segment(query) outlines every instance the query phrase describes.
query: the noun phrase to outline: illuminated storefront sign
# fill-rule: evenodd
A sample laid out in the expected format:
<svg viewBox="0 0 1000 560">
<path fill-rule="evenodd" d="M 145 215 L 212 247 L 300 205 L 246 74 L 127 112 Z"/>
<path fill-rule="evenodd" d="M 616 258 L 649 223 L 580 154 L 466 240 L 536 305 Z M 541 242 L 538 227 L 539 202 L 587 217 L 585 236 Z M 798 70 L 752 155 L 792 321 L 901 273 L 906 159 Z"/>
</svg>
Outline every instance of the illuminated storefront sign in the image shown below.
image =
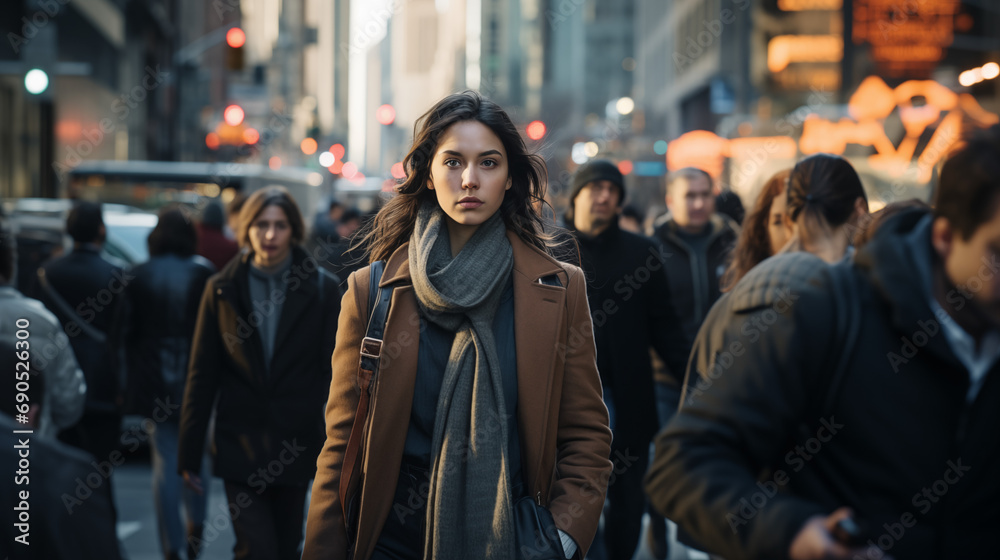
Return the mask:
<svg viewBox="0 0 1000 560">
<path fill-rule="evenodd" d="M 855 44 L 868 44 L 871 48 L 871 56 L 879 66 L 880 74 L 895 77 L 926 74 L 944 57 L 944 49 L 952 44 L 955 24 L 955 16 L 960 6 L 960 0 L 854 0 L 853 30 L 852 39 Z"/>
<path fill-rule="evenodd" d="M 791 62 L 827 62 L 840 63 L 843 58 L 843 37 L 832 35 L 781 35 L 771 39 L 768 44 L 768 54 L 767 58 L 769 71 L 776 73 L 785 70 Z"/>
<path fill-rule="evenodd" d="M 799 153 L 807 155 L 820 152 L 844 154 L 849 144 L 873 147 L 874 153 L 866 158 L 872 169 L 884 173 L 887 177 L 898 178 L 915 169 L 917 181 L 925 183 L 931 180 L 934 167 L 950 150 L 961 137 L 963 122 L 984 126 L 1000 123 L 1000 117 L 983 109 L 973 97 L 966 93 L 959 94 L 936 82 L 928 80 L 909 80 L 892 89 L 880 77 L 870 76 L 864 80 L 848 102 L 849 117 L 834 121 L 823 119 L 813 114 L 805 118 L 798 142 L 789 137 L 722 138 L 709 131 L 691 131 L 668 144 L 667 166 L 670 171 L 689 166 L 700 167 L 716 177 L 721 176 L 727 157 L 737 164 L 760 153 L 773 160 L 794 160 Z M 896 145 L 886 132 L 885 119 L 897 112 L 904 129 L 904 136 Z M 930 126 L 935 131 L 918 155 L 917 150 L 921 138 Z"/>
<path fill-rule="evenodd" d="M 778 0 L 778 8 L 783 11 L 799 11 L 822 10 L 840 10 L 842 7 L 842 0 Z"/>
</svg>

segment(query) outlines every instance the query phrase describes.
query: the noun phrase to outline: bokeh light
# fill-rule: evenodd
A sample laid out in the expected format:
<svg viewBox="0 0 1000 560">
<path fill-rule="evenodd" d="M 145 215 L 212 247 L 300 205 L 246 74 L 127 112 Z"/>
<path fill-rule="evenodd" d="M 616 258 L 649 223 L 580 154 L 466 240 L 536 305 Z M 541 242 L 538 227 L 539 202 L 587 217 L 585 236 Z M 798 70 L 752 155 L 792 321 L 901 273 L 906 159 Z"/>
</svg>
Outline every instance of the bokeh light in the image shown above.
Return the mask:
<svg viewBox="0 0 1000 560">
<path fill-rule="evenodd" d="M 238 105 L 233 104 L 226 107 L 223 114 L 224 121 L 231 126 L 237 126 L 242 123 L 245 117 L 244 110 Z"/>
</svg>

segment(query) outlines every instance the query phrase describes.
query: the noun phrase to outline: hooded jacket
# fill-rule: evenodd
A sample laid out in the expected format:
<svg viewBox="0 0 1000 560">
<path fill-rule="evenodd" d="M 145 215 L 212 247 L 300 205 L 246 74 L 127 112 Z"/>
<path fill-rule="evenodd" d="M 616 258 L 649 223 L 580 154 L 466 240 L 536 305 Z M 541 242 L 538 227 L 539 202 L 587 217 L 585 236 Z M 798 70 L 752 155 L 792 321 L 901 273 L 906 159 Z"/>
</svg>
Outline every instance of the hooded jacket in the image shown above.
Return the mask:
<svg viewBox="0 0 1000 560">
<path fill-rule="evenodd" d="M 790 544 L 808 518 L 848 505 L 866 529 L 866 540 L 898 559 L 995 558 L 996 503 L 1000 498 L 1000 373 L 995 362 L 974 400 L 968 402 L 969 374 L 950 347 L 930 304 L 931 216 L 919 210 L 903 213 L 887 221 L 853 259 L 834 265 L 847 268 L 856 285 L 855 302 L 862 319 L 853 352 L 837 385 L 832 386 L 832 365 L 842 350 L 836 323 L 840 310 L 831 295 L 833 267 L 806 253 L 779 255 L 760 264 L 713 308 L 695 344 L 680 412 L 657 439 L 656 459 L 647 476 L 647 489 L 654 506 L 692 534 L 706 548 L 729 559 L 787 558 Z M 954 289 L 946 299 L 957 308 L 969 302 Z M 829 391 L 835 391 L 829 409 L 824 404 Z"/>
</svg>

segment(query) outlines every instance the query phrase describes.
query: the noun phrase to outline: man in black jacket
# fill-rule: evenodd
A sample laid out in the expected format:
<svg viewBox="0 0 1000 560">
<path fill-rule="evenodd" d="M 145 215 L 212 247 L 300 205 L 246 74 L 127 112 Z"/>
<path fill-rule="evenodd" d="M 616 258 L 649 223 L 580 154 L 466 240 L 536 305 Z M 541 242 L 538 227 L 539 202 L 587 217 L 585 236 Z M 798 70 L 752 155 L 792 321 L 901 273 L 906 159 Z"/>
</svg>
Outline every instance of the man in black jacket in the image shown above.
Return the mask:
<svg viewBox="0 0 1000 560">
<path fill-rule="evenodd" d="M 682 408 L 657 441 L 657 458 L 646 480 L 653 504 L 716 553 L 730 560 L 763 558 L 838 559 L 893 557 L 911 559 L 995 557 L 996 504 L 1000 498 L 1000 450 L 996 434 L 1000 415 L 1000 125 L 976 135 L 943 165 L 934 211 L 908 210 L 888 219 L 852 260 L 831 266 L 806 253 L 782 254 L 758 266 L 714 307 L 694 346 Z"/>
<path fill-rule="evenodd" d="M 605 517 L 604 542 L 609 559 L 631 559 L 638 542 L 646 500 L 642 488 L 642 478 L 648 464 L 650 441 L 658 427 L 649 350 L 651 346 L 674 371 L 683 371 L 688 344 L 671 302 L 670 289 L 663 271 L 664 263 L 659 249 L 652 240 L 618 229 L 618 214 L 625 194 L 623 176 L 612 162 L 596 159 L 580 167 L 573 178 L 570 215 L 566 219 L 579 244 L 583 269 L 588 279 L 588 298 L 594 326 L 598 366 L 611 419 L 614 440 L 611 458 L 615 466 L 608 490 L 608 507 Z"/>
<path fill-rule="evenodd" d="M 671 258 L 665 270 L 676 307 L 688 341 L 693 341 L 710 308 L 721 295 L 720 283 L 738 236 L 738 225 L 726 215 L 716 213 L 711 176 L 700 168 L 688 167 L 671 173 L 667 180 L 666 201 L 671 217 L 656 229 L 655 238 Z M 661 363 L 655 363 L 654 374 L 656 396 L 660 425 L 664 426 L 677 411 L 684 377 L 684 369 L 668 369 Z M 661 517 L 653 513 L 650 520 L 651 549 L 658 558 L 665 558 L 668 554 L 665 525 Z M 685 346 L 685 357 L 690 354 L 691 346 Z M 680 540 L 687 542 L 683 531 Z"/>
<path fill-rule="evenodd" d="M 66 230 L 75 243 L 72 252 L 45 264 L 39 271 L 43 302 L 61 321 L 86 381 L 87 393 L 83 417 L 77 425 L 61 435 L 63 441 L 89 452 L 99 461 L 106 460 L 119 444 L 121 419 L 119 400 L 120 390 L 112 349 L 106 340 L 122 293 L 132 276 L 101 256 L 101 251 L 106 234 L 101 205 L 93 202 L 80 202 L 68 213 Z"/>
<path fill-rule="evenodd" d="M 700 169 L 688 167 L 674 172 L 668 177 L 666 201 L 671 217 L 655 230 L 655 239 L 664 245 L 666 253 L 673 255 L 669 266 L 665 269 L 685 332 L 693 340 L 712 305 L 721 295 L 720 282 L 737 239 L 739 226 L 729 217 L 715 212 L 715 201 L 712 191 L 712 180 L 709 174 Z M 679 388 L 684 372 L 672 372 L 679 378 L 668 382 Z"/>
</svg>

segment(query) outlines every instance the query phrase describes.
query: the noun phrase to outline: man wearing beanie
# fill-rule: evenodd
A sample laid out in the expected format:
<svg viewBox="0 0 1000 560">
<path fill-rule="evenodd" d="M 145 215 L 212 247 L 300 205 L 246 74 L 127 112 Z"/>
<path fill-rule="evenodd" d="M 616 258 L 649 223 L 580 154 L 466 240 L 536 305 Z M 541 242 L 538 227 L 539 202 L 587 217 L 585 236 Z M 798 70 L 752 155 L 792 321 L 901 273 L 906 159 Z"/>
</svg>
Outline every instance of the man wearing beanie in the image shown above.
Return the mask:
<svg viewBox="0 0 1000 560">
<path fill-rule="evenodd" d="M 685 371 L 688 343 L 672 303 L 664 268 L 666 257 L 652 240 L 618 229 L 618 217 L 625 195 L 624 178 L 614 163 L 606 160 L 594 160 L 580 167 L 572 179 L 571 199 L 566 224 L 578 242 L 582 266 L 588 281 L 588 298 L 593 319 L 598 365 L 614 436 L 611 456 L 615 473 L 609 481 L 603 539 L 608 560 L 631 559 L 639 542 L 646 502 L 642 481 L 648 464 L 650 442 L 658 427 L 650 353 L 651 346 L 673 371 Z"/>
</svg>

